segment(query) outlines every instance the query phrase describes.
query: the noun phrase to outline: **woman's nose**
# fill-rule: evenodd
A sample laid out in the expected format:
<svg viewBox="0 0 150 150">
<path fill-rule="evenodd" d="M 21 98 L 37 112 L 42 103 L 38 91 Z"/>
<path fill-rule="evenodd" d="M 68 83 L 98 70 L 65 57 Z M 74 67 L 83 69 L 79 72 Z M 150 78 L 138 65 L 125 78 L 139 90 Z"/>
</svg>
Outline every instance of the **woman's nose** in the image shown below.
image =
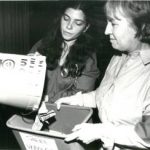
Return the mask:
<svg viewBox="0 0 150 150">
<path fill-rule="evenodd" d="M 68 21 L 67 28 L 68 29 L 72 29 L 72 24 L 74 24 L 70 21 L 69 23 Z"/>
<path fill-rule="evenodd" d="M 107 23 L 105 30 L 105 35 L 108 35 L 112 33 L 112 27 L 110 23 Z"/>
</svg>

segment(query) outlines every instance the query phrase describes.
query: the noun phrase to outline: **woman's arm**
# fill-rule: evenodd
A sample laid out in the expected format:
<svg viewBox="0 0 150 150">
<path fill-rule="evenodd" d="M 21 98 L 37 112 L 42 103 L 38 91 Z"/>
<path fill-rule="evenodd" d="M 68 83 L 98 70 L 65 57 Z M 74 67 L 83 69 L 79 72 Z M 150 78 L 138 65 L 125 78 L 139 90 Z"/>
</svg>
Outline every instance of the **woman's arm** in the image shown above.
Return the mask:
<svg viewBox="0 0 150 150">
<path fill-rule="evenodd" d="M 121 124 L 117 126 L 116 126 L 112 124 L 108 124 L 102 123 L 103 125 L 104 137 L 112 139 L 113 142 L 114 140 L 114 143 L 123 146 L 121 145 L 127 146 L 131 146 L 135 147 L 136 150 L 137 146 L 139 149 L 145 148 L 150 149 L 150 87 L 145 97 L 142 105 L 143 105 L 143 109 L 141 113 L 142 117 L 140 121 L 136 124 L 135 125 L 125 124 Z"/>
<path fill-rule="evenodd" d="M 95 108 L 96 106 L 95 95 L 95 91 L 93 91 L 91 92 L 82 94 L 81 92 L 76 93 L 76 94 L 71 96 L 65 97 L 59 99 L 55 102 L 57 105 L 57 109 L 60 109 L 62 103 L 63 104 L 75 105 L 89 107 Z"/>
<path fill-rule="evenodd" d="M 135 127 L 135 131 L 140 138 L 144 141 L 146 145 L 148 144 L 150 148 L 150 87 L 149 90 L 147 93 L 146 98 L 145 96 L 144 107 L 142 119 L 139 123 L 137 123 Z"/>
</svg>

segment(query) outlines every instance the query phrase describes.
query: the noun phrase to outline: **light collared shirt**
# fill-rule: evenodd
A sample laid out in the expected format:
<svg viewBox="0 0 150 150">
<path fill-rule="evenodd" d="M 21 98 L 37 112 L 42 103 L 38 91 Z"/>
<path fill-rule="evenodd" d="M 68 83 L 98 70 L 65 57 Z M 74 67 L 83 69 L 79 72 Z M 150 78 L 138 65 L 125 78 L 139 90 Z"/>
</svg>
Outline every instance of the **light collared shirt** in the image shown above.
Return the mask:
<svg viewBox="0 0 150 150">
<path fill-rule="evenodd" d="M 81 96 L 84 106 L 96 107 L 98 108 L 99 116 L 102 122 L 103 126 L 104 134 L 101 139 L 104 143 L 110 141 L 120 145 L 130 146 L 142 148 L 150 148 L 150 124 L 146 126 L 144 121 L 142 120 L 144 116 L 150 120 L 150 50 L 142 50 L 129 55 L 123 54 L 120 56 L 113 56 L 108 66 L 103 79 L 99 87 L 96 91 L 91 92 L 87 94 L 82 94 Z M 119 149 L 118 147 L 114 147 L 114 150 Z"/>
</svg>

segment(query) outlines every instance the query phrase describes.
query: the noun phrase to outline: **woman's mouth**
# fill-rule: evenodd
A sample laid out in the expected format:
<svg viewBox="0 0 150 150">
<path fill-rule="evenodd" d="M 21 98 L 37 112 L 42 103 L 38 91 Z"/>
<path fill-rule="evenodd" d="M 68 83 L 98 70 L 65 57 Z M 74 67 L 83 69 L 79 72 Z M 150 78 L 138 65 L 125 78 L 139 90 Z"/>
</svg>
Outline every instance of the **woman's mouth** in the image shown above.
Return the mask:
<svg viewBox="0 0 150 150">
<path fill-rule="evenodd" d="M 63 31 L 64 35 L 65 35 L 69 36 L 73 34 L 72 33 L 65 31 Z"/>
</svg>

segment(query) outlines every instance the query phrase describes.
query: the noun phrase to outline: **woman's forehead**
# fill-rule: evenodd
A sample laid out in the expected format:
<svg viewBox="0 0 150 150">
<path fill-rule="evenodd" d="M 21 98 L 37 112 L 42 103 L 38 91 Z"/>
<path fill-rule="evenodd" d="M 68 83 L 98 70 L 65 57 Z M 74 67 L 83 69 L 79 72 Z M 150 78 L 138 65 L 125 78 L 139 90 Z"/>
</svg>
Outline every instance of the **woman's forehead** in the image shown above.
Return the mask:
<svg viewBox="0 0 150 150">
<path fill-rule="evenodd" d="M 106 10 L 106 15 L 107 19 L 112 20 L 121 20 L 122 18 L 129 19 L 130 17 L 123 11 L 125 10 L 120 7 L 116 8 L 111 8 Z"/>
<path fill-rule="evenodd" d="M 106 14 L 107 19 L 112 21 L 113 20 L 120 20 L 120 13 L 117 11 L 108 11 Z"/>
<path fill-rule="evenodd" d="M 82 10 L 73 8 L 68 8 L 65 10 L 65 14 L 66 14 L 71 17 L 81 20 L 84 20 L 85 19 L 85 15 Z"/>
</svg>

